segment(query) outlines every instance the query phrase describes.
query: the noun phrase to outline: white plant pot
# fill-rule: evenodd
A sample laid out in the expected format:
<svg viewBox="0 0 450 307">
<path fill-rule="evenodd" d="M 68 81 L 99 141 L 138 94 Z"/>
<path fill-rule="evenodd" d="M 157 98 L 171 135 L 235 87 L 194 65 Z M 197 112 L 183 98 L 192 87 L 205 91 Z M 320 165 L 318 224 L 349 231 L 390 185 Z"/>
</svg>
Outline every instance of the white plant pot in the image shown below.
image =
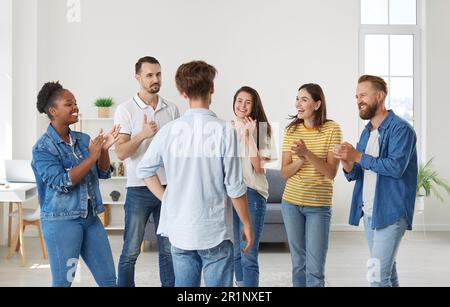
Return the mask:
<svg viewBox="0 0 450 307">
<path fill-rule="evenodd" d="M 415 211 L 418 212 L 424 212 L 425 208 L 425 198 L 424 196 L 420 196 L 416 198 Z"/>
</svg>

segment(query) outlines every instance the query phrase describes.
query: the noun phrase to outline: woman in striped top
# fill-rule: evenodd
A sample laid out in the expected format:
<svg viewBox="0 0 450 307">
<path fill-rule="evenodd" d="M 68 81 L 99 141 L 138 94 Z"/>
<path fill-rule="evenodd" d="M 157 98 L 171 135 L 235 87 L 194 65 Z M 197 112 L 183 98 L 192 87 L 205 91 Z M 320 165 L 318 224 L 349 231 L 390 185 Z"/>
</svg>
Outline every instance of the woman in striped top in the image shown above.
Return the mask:
<svg viewBox="0 0 450 307">
<path fill-rule="evenodd" d="M 333 182 L 338 170 L 339 162 L 333 155 L 334 147 L 342 142 L 342 136 L 340 126 L 327 118 L 325 97 L 322 88 L 316 84 L 305 84 L 299 90 L 296 100 L 297 115 L 292 117 L 293 120 L 286 129 L 283 144 L 282 167 L 281 174 L 287 181 L 283 196 L 282 207 L 283 218 L 287 232 L 293 266 L 292 277 L 294 287 L 324 287 L 324 275 L 332 211 Z"/>
</svg>

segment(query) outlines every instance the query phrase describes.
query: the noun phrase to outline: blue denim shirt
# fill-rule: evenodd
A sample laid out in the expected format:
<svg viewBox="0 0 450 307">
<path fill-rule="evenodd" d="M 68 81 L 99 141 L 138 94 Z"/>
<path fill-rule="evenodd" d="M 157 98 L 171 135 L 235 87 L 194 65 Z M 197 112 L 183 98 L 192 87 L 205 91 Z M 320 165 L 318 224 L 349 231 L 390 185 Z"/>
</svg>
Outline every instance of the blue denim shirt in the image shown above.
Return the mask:
<svg viewBox="0 0 450 307">
<path fill-rule="evenodd" d="M 417 138 L 413 127 L 407 122 L 390 111 L 388 115 L 379 128 L 379 135 L 380 153 L 378 159 L 364 153 L 366 149 L 372 127 L 371 122 L 366 126 L 362 134 L 356 149 L 363 153 L 360 163 L 355 164 L 353 170 L 345 175 L 349 181 L 356 181 L 353 193 L 349 222 L 352 225 L 358 226 L 363 213 L 362 209 L 363 205 L 363 198 L 364 170 L 370 170 L 378 174 L 377 179 L 372 220 L 372 229 L 380 229 L 393 224 L 402 218 L 406 218 L 408 222 L 408 230 L 412 230 L 412 223 L 415 204 L 418 170 L 417 152 L 416 148 Z"/>
<path fill-rule="evenodd" d="M 100 170 L 95 163 L 89 172 L 78 185 L 73 185 L 69 174 L 70 170 L 78 165 L 89 156 L 89 151 L 90 137 L 86 134 L 75 132 L 68 130 L 73 142 L 73 148 L 62 139 L 53 127 L 50 124 L 47 131 L 37 142 L 33 148 L 33 153 L 32 167 L 35 174 L 41 210 L 41 219 L 46 220 L 62 220 L 75 219 L 80 217 L 86 218 L 88 214 L 88 198 L 90 197 L 92 201 L 92 206 L 95 214 L 103 213 L 104 209 L 99 187 L 99 178 L 104 179 L 110 179 L 112 168 L 105 172 Z"/>
</svg>

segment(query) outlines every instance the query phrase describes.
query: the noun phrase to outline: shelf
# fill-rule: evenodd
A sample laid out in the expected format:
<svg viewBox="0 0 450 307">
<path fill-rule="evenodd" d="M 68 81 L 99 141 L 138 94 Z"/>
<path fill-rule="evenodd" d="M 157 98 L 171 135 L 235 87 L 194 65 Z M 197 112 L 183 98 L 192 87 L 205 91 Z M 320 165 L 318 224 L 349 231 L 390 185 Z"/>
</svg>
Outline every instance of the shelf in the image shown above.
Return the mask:
<svg viewBox="0 0 450 307">
<path fill-rule="evenodd" d="M 125 202 L 123 201 L 114 202 L 112 201 L 103 201 L 103 205 L 123 205 L 121 206 L 125 205 Z"/>
<path fill-rule="evenodd" d="M 82 121 L 112 121 L 115 119 L 113 118 L 92 118 L 88 117 L 84 118 L 85 117 L 79 117 L 79 120 Z"/>
<path fill-rule="evenodd" d="M 112 225 L 104 228 L 106 229 L 104 230 L 111 231 L 123 230 L 125 229 L 123 225 Z"/>
<path fill-rule="evenodd" d="M 101 181 L 112 180 L 125 180 L 128 178 L 126 177 L 122 177 L 114 176 L 116 177 L 112 177 L 109 179 L 101 179 Z"/>
</svg>

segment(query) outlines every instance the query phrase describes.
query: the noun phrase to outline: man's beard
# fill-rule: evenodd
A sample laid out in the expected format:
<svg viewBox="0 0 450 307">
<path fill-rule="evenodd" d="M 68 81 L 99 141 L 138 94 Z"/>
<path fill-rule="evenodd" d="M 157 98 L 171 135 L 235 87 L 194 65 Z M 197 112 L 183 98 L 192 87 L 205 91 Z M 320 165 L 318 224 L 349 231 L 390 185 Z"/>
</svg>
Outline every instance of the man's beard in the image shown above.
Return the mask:
<svg viewBox="0 0 450 307">
<path fill-rule="evenodd" d="M 377 110 L 377 104 L 371 105 L 366 104 L 367 108 L 364 111 L 360 110 L 359 112 L 360 118 L 364 120 L 368 120 L 372 119 L 375 115 Z"/>
<path fill-rule="evenodd" d="M 160 87 L 160 85 L 154 86 L 156 85 L 152 85 L 149 89 L 148 92 L 151 94 L 156 94 L 160 92 L 161 85 Z"/>
</svg>

